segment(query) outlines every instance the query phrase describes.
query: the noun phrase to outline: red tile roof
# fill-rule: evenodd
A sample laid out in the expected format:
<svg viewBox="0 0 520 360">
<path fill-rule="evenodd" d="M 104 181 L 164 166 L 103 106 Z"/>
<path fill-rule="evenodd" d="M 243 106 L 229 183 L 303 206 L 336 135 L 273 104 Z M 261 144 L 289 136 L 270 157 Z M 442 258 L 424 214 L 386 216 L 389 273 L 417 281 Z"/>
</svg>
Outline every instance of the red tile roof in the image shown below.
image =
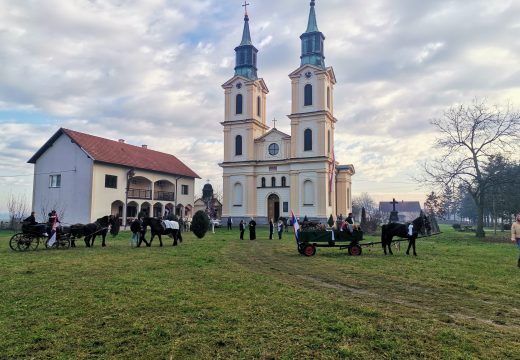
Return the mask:
<svg viewBox="0 0 520 360">
<path fill-rule="evenodd" d="M 65 134 L 88 153 L 95 161 L 131 167 L 138 169 L 150 170 L 165 173 L 195 178 L 200 178 L 198 175 L 176 157 L 172 155 L 145 148 L 103 138 L 75 131 L 69 129 L 61 128 L 29 161 L 29 163 L 34 163 L 60 135 Z"/>
</svg>

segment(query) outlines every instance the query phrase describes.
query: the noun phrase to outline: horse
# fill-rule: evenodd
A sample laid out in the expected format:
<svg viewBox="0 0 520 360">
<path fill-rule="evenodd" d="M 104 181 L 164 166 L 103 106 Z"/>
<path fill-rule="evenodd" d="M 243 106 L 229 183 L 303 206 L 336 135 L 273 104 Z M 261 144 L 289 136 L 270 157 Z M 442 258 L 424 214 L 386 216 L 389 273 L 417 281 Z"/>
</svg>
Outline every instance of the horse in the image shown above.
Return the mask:
<svg viewBox="0 0 520 360">
<path fill-rule="evenodd" d="M 102 237 L 102 247 L 106 247 L 106 236 L 110 227 L 110 234 L 115 237 L 119 231 L 119 221 L 115 216 L 111 215 L 107 215 L 98 219 L 94 223 L 84 224 L 74 224 L 70 226 L 70 230 L 72 237 L 72 239 L 84 237 L 84 240 L 87 247 L 92 247 L 94 243 L 96 236 L 100 234 Z M 72 240 L 72 247 L 75 247 L 75 242 L 76 241 Z"/>
<path fill-rule="evenodd" d="M 179 223 L 173 221 L 172 223 L 177 225 L 176 228 L 168 228 L 163 225 L 163 221 L 155 218 L 147 218 L 143 218 L 142 223 L 142 227 L 143 229 L 141 235 L 140 240 L 144 241 L 147 247 L 150 247 L 152 243 L 154 237 L 157 235 L 159 239 L 161 248 L 163 244 L 161 235 L 171 235 L 173 238 L 173 242 L 172 246 L 178 246 L 178 241 L 182 242 L 182 236 L 180 230 Z M 145 240 L 146 229 L 149 225 L 152 233 L 151 238 L 149 243 Z M 140 247 L 140 242 L 137 246 Z"/>
<path fill-rule="evenodd" d="M 410 248 L 413 248 L 413 255 L 417 256 L 415 243 L 417 238 L 419 234 L 429 233 L 431 229 L 430 224 L 426 216 L 422 215 L 412 221 L 413 228 L 413 232 L 412 236 L 408 236 L 408 224 L 390 223 L 382 226 L 381 237 L 381 241 L 385 256 L 387 253 L 386 249 L 388 248 L 389 254 L 393 255 L 391 248 L 392 239 L 395 236 L 402 238 L 409 238 L 409 243 L 408 248 L 406 254 L 409 255 Z"/>
</svg>

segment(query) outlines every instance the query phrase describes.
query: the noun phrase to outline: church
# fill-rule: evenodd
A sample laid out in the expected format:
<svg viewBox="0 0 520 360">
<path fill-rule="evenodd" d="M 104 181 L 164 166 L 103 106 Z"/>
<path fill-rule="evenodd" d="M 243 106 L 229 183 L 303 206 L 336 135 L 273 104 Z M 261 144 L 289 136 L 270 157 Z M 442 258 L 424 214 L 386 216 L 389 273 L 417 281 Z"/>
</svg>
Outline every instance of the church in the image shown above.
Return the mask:
<svg viewBox="0 0 520 360">
<path fill-rule="evenodd" d="M 290 217 L 292 210 L 297 217 L 324 222 L 331 215 L 346 214 L 352 210 L 351 192 L 352 178 L 355 172 L 353 165 L 338 165 L 334 155 L 334 131 L 338 120 L 334 116 L 334 88 L 336 80 L 333 68 L 325 65 L 324 47 L 325 35 L 318 30 L 314 0 L 311 0 L 307 30 L 300 36 L 301 46 L 300 66 L 289 75 L 291 83 L 291 113 L 289 117 L 291 128 L 291 135 L 269 127 L 266 123 L 267 96 L 269 92 L 266 82 L 258 76 L 257 60 L 258 52 L 251 39 L 247 9 L 245 14 L 242 41 L 235 49 L 236 63 L 234 76 L 222 86 L 225 93 L 225 117 L 222 123 L 224 134 L 224 160 L 220 165 L 223 169 L 223 217 L 242 218 L 253 217 L 260 224 L 283 217 Z"/>
</svg>

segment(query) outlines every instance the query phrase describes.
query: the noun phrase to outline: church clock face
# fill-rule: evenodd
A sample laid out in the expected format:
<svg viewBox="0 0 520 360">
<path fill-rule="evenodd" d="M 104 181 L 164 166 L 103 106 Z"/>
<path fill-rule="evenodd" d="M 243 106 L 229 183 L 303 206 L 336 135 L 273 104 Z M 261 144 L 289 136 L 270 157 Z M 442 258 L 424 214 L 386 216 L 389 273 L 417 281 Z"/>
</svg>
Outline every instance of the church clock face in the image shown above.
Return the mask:
<svg viewBox="0 0 520 360">
<path fill-rule="evenodd" d="M 275 143 L 273 143 L 269 145 L 268 150 L 270 155 L 273 156 L 277 155 L 279 152 L 279 145 Z"/>
<path fill-rule="evenodd" d="M 312 77 L 312 72 L 309 71 L 305 73 L 305 77 L 308 79 Z"/>
<path fill-rule="evenodd" d="M 240 82 L 236 84 L 236 88 L 239 89 L 241 89 L 242 85 Z"/>
</svg>

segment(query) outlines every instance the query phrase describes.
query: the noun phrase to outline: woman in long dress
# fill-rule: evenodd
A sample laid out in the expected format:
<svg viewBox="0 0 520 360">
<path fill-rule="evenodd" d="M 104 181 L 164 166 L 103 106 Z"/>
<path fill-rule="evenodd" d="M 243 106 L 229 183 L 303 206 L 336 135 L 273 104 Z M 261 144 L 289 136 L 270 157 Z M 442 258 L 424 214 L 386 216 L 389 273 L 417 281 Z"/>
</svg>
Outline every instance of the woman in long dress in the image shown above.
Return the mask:
<svg viewBox="0 0 520 360">
<path fill-rule="evenodd" d="M 249 228 L 250 240 L 256 240 L 256 223 L 252 217 L 251 220 L 249 223 Z"/>
</svg>

